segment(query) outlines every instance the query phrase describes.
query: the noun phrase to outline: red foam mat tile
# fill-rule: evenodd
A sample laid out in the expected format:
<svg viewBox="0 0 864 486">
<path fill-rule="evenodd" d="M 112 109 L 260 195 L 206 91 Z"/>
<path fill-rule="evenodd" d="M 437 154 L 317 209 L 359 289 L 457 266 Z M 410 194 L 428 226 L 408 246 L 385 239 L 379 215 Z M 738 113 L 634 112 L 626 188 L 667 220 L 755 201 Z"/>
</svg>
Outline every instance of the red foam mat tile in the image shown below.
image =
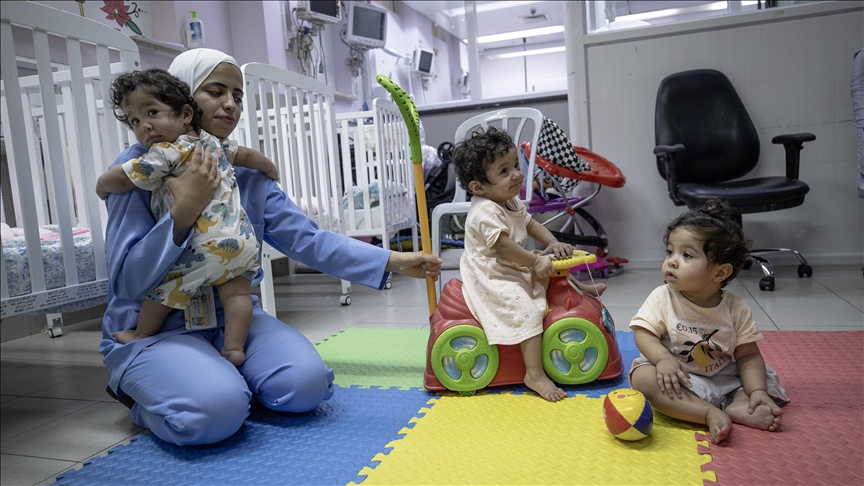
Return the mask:
<svg viewBox="0 0 864 486">
<path fill-rule="evenodd" d="M 864 331 L 832 332 L 783 331 L 763 333 L 766 338 L 758 343 L 766 362 L 777 371 L 791 401 L 784 408 L 783 420 L 778 431 L 771 433 L 735 424 L 729 438 L 720 445 L 711 444 L 709 448 L 700 447 L 700 452 L 711 454 L 713 460 L 704 467 L 715 471 L 718 485 L 864 485 L 864 438 Z M 714 484 L 705 480 L 706 485 Z"/>
</svg>

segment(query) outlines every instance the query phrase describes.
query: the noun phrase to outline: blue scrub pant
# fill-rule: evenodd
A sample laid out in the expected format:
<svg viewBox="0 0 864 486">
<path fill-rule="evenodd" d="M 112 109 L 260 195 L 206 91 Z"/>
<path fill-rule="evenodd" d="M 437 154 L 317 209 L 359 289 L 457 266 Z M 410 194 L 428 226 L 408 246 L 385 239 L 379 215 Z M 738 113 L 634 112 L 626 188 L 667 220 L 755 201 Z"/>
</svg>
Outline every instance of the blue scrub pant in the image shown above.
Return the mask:
<svg viewBox="0 0 864 486">
<path fill-rule="evenodd" d="M 266 407 L 279 412 L 305 412 L 313 409 L 333 395 L 333 370 L 327 367 L 313 345 L 299 332 L 264 312 L 256 306 L 253 312 L 253 319 L 246 345 L 246 362 L 238 369 L 220 355 L 224 337 L 224 328 L 173 335 L 144 348 L 126 369 L 120 383 L 120 389 L 136 401 L 129 415 L 137 425 L 150 429 L 161 440 L 178 445 L 192 445 L 216 443 L 235 434 L 249 413 L 252 394 Z"/>
</svg>

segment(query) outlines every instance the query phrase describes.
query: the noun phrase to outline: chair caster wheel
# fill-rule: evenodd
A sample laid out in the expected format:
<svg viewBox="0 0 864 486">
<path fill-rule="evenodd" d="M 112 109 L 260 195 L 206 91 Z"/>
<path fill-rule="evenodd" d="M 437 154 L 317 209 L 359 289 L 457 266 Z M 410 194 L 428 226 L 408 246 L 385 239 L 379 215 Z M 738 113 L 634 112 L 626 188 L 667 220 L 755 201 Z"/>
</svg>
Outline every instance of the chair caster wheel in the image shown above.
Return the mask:
<svg viewBox="0 0 864 486">
<path fill-rule="evenodd" d="M 351 299 L 350 295 L 342 295 L 340 298 L 340 304 L 345 305 L 347 305 L 346 306 L 351 304 Z"/>
<path fill-rule="evenodd" d="M 748 258 L 745 262 L 742 268 L 742 269 L 746 269 L 744 270 L 751 268 L 753 264 L 753 262 L 752 260 Z"/>
<path fill-rule="evenodd" d="M 760 290 L 765 291 L 773 291 L 775 287 L 775 281 L 773 277 L 765 277 L 760 280 L 759 285 Z"/>
<path fill-rule="evenodd" d="M 812 276 L 812 269 L 809 265 L 805 264 L 802 264 L 797 267 L 797 270 L 799 278 L 808 277 L 808 278 Z"/>
</svg>

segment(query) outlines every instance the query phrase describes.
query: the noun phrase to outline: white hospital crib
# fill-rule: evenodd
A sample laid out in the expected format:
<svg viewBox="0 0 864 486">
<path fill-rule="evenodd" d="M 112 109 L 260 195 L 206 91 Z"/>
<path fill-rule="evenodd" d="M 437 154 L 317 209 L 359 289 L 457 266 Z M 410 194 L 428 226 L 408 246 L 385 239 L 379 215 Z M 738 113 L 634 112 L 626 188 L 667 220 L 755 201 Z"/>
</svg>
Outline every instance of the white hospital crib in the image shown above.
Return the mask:
<svg viewBox="0 0 864 486">
<path fill-rule="evenodd" d="M 96 179 L 129 143 L 129 132 L 103 104 L 103 95 L 108 92 L 114 74 L 139 68 L 138 48 L 130 38 L 106 25 L 46 6 L 30 2 L 4 2 L 0 17 L 2 86 L 0 95 L 2 132 L 12 190 L 12 207 L 0 207 L 0 216 L 4 222 L 3 257 L 0 261 L 2 302 L 0 318 L 31 313 L 48 313 L 48 333 L 53 336 L 62 334 L 58 313 L 91 307 L 106 300 L 108 278 L 104 234 L 107 215 L 104 206 L 95 193 Z M 34 57 L 37 74 L 19 77 L 18 57 Z"/>
<path fill-rule="evenodd" d="M 259 63 L 248 63 L 241 66 L 246 92 L 241 121 L 235 133 L 239 144 L 260 151 L 276 164 L 279 170 L 281 186 L 291 200 L 316 222 L 320 228 L 343 234 L 341 201 L 343 192 L 339 176 L 336 151 L 334 97 L 332 88 L 311 78 L 270 65 Z M 271 260 L 283 256 L 268 244 L 263 243 L 261 263 L 265 276 L 261 284 L 261 307 L 270 314 L 276 316 Z M 350 304 L 351 283 L 343 280 L 340 301 L 344 306 Z"/>
<path fill-rule="evenodd" d="M 411 165 L 407 128 L 397 106 L 386 99 L 379 98 L 374 100 L 372 110 L 368 111 L 336 114 L 342 158 L 343 183 L 348 193 L 343 202 L 345 234 L 355 237 L 365 237 L 374 236 L 379 238 L 386 249 L 390 240 L 402 229 L 412 229 L 412 248 L 417 249 L 417 235 L 416 212 L 413 183 L 413 169 Z M 353 164 L 351 157 L 352 146 L 354 155 Z"/>
</svg>

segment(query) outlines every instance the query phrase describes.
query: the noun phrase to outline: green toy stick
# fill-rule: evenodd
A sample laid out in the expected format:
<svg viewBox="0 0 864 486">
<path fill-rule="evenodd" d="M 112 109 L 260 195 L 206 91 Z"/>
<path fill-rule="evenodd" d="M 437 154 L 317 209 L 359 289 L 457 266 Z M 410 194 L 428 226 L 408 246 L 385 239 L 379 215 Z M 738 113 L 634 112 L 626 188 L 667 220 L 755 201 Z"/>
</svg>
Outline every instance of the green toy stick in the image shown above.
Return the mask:
<svg viewBox="0 0 864 486">
<path fill-rule="evenodd" d="M 407 127 L 409 138 L 409 144 L 413 169 L 421 229 L 422 248 L 424 253 L 431 253 L 431 242 L 423 175 L 422 166 L 422 148 L 420 138 L 419 116 L 414 102 L 405 91 L 386 76 L 379 74 L 376 79 L 392 96 L 394 101 L 399 108 Z M 427 276 L 427 293 L 430 316 L 434 313 L 437 306 L 437 300 L 433 280 Z"/>
</svg>

